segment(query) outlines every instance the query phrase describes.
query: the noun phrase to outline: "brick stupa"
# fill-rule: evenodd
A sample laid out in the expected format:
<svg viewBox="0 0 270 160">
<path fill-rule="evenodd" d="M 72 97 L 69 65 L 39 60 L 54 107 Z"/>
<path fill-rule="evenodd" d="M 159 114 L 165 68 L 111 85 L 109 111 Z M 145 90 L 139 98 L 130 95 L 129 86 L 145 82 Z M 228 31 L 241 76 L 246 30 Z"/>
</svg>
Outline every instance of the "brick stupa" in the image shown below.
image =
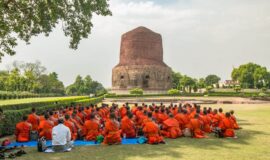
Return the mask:
<svg viewBox="0 0 270 160">
<path fill-rule="evenodd" d="M 147 93 L 163 93 L 172 87 L 172 73 L 171 68 L 166 65 L 163 61 L 163 55 L 162 38 L 160 34 L 156 33 L 149 29 L 144 27 L 138 27 L 122 35 L 121 40 L 120 56 L 120 60 L 119 64 L 114 67 L 112 71 L 112 92 L 117 93 L 127 93 L 130 89 L 135 88 L 141 88 Z"/>
</svg>

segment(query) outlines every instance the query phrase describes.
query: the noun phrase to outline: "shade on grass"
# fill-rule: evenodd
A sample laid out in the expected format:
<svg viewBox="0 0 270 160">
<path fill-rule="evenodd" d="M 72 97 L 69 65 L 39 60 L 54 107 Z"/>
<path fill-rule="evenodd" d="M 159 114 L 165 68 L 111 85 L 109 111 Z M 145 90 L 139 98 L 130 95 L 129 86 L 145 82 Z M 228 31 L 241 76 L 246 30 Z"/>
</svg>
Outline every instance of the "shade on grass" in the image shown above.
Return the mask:
<svg viewBox="0 0 270 160">
<path fill-rule="evenodd" d="M 265 160 L 269 159 L 270 155 L 270 104 L 250 105 L 208 105 L 206 106 L 223 107 L 225 111 L 233 109 L 236 111 L 236 115 L 239 119 L 239 125 L 245 129 L 237 131 L 238 139 L 218 139 L 210 135 L 209 139 L 201 139 L 181 138 L 174 140 L 166 140 L 167 144 L 163 145 L 128 145 L 106 146 L 100 146 L 78 147 L 71 152 L 65 153 L 56 153 L 50 154 L 42 153 L 38 153 L 35 148 L 28 148 L 25 150 L 29 153 L 17 159 L 24 160 L 97 160 L 181 160 L 179 159 L 188 160 Z"/>
</svg>

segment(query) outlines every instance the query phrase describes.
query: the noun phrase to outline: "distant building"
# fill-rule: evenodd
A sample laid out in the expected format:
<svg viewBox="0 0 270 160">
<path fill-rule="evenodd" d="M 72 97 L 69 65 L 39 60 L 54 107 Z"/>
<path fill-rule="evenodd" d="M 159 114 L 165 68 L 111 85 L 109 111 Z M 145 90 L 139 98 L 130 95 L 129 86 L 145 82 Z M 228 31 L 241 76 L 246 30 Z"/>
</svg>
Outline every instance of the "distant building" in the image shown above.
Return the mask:
<svg viewBox="0 0 270 160">
<path fill-rule="evenodd" d="M 230 80 L 226 80 L 223 82 L 219 82 L 219 87 L 222 88 L 230 88 L 235 86 L 240 85 L 239 81 Z"/>
</svg>

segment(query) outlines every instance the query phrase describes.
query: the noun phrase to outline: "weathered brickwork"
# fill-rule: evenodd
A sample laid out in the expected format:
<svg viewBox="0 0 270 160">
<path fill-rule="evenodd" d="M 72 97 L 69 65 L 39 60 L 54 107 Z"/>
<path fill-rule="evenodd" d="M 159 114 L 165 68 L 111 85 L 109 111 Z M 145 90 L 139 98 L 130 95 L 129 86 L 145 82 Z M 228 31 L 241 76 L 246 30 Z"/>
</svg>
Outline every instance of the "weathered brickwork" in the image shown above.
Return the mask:
<svg viewBox="0 0 270 160">
<path fill-rule="evenodd" d="M 172 84 L 171 75 L 172 73 L 171 68 L 166 65 L 163 61 L 163 55 L 162 40 L 161 35 L 150 30 L 144 27 L 139 27 L 122 35 L 120 53 L 120 60 L 119 64 L 114 67 L 112 73 L 112 90 L 126 90 L 137 87 L 142 88 L 145 90 L 156 90 L 161 91 L 170 89 Z"/>
</svg>

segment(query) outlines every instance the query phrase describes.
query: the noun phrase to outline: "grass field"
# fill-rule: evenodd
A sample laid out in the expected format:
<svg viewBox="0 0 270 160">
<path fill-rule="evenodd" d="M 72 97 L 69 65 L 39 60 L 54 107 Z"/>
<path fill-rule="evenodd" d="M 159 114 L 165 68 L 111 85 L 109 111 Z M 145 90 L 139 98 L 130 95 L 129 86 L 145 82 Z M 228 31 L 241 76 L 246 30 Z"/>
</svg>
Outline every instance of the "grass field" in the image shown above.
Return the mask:
<svg viewBox="0 0 270 160">
<path fill-rule="evenodd" d="M 32 98 L 18 99 L 4 100 L 0 100 L 0 106 L 3 105 L 19 104 L 27 103 L 40 102 L 54 101 L 65 100 L 72 98 L 76 98 L 85 97 L 87 98 L 87 96 L 68 96 L 66 97 L 50 97 L 36 98 Z"/>
<path fill-rule="evenodd" d="M 207 139 L 201 139 L 181 138 L 174 140 L 166 139 L 167 144 L 161 145 L 129 145 L 107 146 L 76 147 L 72 152 L 64 153 L 54 153 L 50 154 L 46 153 L 38 153 L 35 148 L 27 148 L 26 150 L 28 154 L 16 159 L 25 160 L 99 160 L 177 160 L 181 159 L 188 160 L 196 160 L 200 159 L 213 160 L 266 160 L 270 158 L 270 113 L 270 104 L 250 105 L 208 105 L 206 106 L 218 107 L 222 107 L 226 110 L 234 109 L 239 120 L 240 125 L 244 129 L 237 131 L 238 139 L 217 139 L 212 135 Z"/>
</svg>

